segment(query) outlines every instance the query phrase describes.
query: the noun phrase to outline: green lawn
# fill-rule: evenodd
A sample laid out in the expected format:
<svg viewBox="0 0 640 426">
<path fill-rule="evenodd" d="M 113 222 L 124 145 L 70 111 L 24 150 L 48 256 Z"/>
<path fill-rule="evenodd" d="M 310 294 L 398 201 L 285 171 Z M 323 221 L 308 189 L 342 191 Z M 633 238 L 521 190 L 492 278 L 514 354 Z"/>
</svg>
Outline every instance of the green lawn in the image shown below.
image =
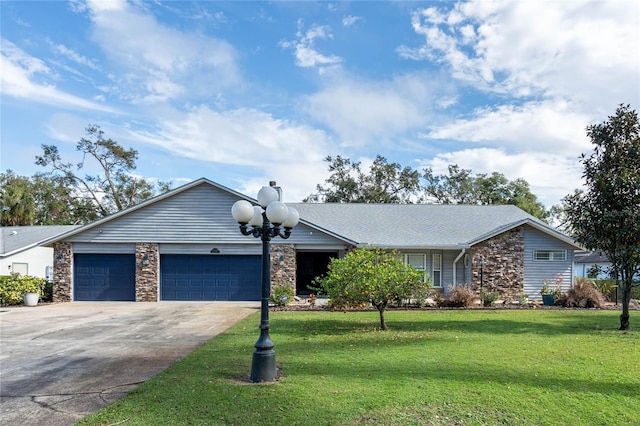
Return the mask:
<svg viewBox="0 0 640 426">
<path fill-rule="evenodd" d="M 618 332 L 619 311 L 531 310 L 465 310 L 391 311 L 387 313 L 388 332 L 379 331 L 378 312 L 271 312 L 272 338 L 276 344 L 277 360 L 284 374 L 280 381 L 267 384 L 248 384 L 253 345 L 258 335 L 259 316 L 255 313 L 112 405 L 85 419 L 81 424 L 164 425 L 520 425 L 640 425 L 640 331 Z M 640 318 L 632 313 L 632 326 L 639 327 Z"/>
</svg>

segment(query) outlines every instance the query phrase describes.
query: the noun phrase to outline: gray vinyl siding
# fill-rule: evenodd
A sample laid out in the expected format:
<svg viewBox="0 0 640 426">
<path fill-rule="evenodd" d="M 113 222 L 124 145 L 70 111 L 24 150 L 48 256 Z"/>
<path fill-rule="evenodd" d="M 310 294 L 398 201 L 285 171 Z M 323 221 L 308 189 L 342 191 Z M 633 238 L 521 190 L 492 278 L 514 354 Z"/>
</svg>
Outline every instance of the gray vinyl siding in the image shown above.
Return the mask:
<svg viewBox="0 0 640 426">
<path fill-rule="evenodd" d="M 210 252 L 215 248 L 219 251 L 218 255 L 261 255 L 262 251 L 261 244 L 217 244 L 213 242 L 206 244 L 169 244 L 165 243 L 159 244 L 159 252 L 161 255 L 166 254 L 177 254 L 200 255 L 217 255 Z"/>
<path fill-rule="evenodd" d="M 568 290 L 572 286 L 573 278 L 573 265 L 574 247 L 548 235 L 543 232 L 525 225 L 524 232 L 524 291 L 530 298 L 541 299 L 539 292 L 543 284 L 543 280 L 547 279 L 550 286 L 555 286 L 554 279 L 557 274 L 561 275 L 563 280 L 562 287 L 563 292 Z M 539 261 L 533 260 L 533 254 L 534 250 L 567 250 L 567 256 L 566 261 Z"/>
<path fill-rule="evenodd" d="M 135 254 L 136 248 L 135 244 L 125 243 L 107 244 L 109 243 L 73 243 L 73 254 L 97 254 L 101 253 L 116 254 Z"/>
<path fill-rule="evenodd" d="M 441 275 L 442 273 L 441 287 L 437 287 L 446 289 L 453 285 L 453 262 L 460 252 L 461 251 L 441 250 L 418 250 L 404 250 L 399 253 L 404 254 L 424 254 L 426 257 L 426 269 L 430 279 L 433 275 L 433 254 L 438 254 L 442 255 Z M 457 276 L 458 283 L 463 283 L 464 273 L 463 259 L 461 258 L 458 263 Z M 467 272 L 467 277 L 469 277 L 469 272 Z"/>
<path fill-rule="evenodd" d="M 456 264 L 456 283 L 453 284 L 462 285 L 471 285 L 471 270 L 470 259 L 469 262 L 469 266 L 465 267 L 464 264 L 464 256 L 471 256 L 467 250 L 461 257 Z M 461 253 L 456 251 L 454 256 L 452 262 Z"/>
<path fill-rule="evenodd" d="M 205 244 L 215 246 L 232 245 L 234 251 L 244 251 L 234 245 L 247 245 L 245 254 L 253 253 L 256 247 L 260 247 L 260 239 L 242 235 L 237 224 L 231 215 L 231 206 L 239 199 L 235 195 L 207 184 L 202 184 L 129 213 L 105 222 L 66 239 L 67 242 L 100 244 L 111 243 L 130 243 L 143 242 L 169 244 Z M 345 248 L 345 243 L 327 234 L 300 223 L 293 231 L 289 239 L 274 238 L 273 243 L 285 242 L 305 246 L 329 246 L 337 248 Z"/>
<path fill-rule="evenodd" d="M 446 288 L 454 285 L 453 280 L 453 262 L 456 258 L 459 255 L 460 251 L 452 251 L 448 250 L 446 251 L 439 251 L 442 255 L 442 275 L 443 273 L 442 282 L 442 287 Z M 463 262 L 461 258 L 460 263 Z"/>
</svg>

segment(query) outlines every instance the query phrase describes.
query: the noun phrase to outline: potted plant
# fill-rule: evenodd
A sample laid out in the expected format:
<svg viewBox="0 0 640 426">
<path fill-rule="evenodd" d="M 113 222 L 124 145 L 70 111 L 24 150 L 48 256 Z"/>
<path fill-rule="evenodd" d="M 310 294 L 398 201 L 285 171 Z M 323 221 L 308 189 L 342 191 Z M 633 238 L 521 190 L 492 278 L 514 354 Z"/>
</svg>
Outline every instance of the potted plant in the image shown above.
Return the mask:
<svg viewBox="0 0 640 426">
<path fill-rule="evenodd" d="M 540 293 L 542 297 L 543 305 L 548 306 L 553 306 L 556 298 L 559 294 L 559 288 L 553 289 L 548 285 L 548 280 L 544 278 L 542 287 Z"/>
<path fill-rule="evenodd" d="M 40 296 L 42 292 L 42 280 L 36 277 L 28 276 L 19 277 L 19 278 L 23 293 L 24 305 L 29 306 L 37 306 Z"/>
</svg>

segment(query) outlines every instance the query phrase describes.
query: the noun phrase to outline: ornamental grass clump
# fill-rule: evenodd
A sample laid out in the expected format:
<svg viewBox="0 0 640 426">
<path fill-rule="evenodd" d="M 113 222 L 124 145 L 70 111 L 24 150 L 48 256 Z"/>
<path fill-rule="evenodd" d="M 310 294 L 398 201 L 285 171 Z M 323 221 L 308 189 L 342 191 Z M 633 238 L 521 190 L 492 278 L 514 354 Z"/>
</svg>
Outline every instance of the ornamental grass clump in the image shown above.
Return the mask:
<svg viewBox="0 0 640 426">
<path fill-rule="evenodd" d="M 468 307 L 472 305 L 475 295 L 473 291 L 470 286 L 466 285 L 455 285 L 451 287 L 450 293 L 448 297 L 442 300 L 440 306 L 445 307 Z"/>
<path fill-rule="evenodd" d="M 570 289 L 555 302 L 556 305 L 568 307 L 587 308 L 602 308 L 605 303 L 605 298 L 592 281 L 587 278 L 580 277 L 576 279 L 574 287 Z"/>
</svg>

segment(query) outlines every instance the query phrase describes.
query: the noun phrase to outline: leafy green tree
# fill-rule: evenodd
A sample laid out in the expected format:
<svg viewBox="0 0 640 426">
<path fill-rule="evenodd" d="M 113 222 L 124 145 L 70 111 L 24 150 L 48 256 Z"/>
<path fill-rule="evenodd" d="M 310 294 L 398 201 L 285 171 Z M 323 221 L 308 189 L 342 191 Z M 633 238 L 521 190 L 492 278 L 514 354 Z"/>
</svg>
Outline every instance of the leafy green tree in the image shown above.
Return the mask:
<svg viewBox="0 0 640 426">
<path fill-rule="evenodd" d="M 418 171 L 413 170 L 409 167 L 403 167 L 397 163 L 388 163 L 386 158 L 378 155 L 367 173 L 363 172 L 360 167 L 361 162 L 353 162 L 349 159 L 338 156 L 334 158 L 329 156 L 325 159 L 329 164 L 330 177 L 325 181 L 327 186 L 317 185 L 317 193 L 306 198 L 303 202 L 356 203 L 412 203 L 412 198 L 418 191 L 420 187 L 420 176 Z"/>
<path fill-rule="evenodd" d="M 17 175 L 9 169 L 6 173 L 0 174 L 0 224 L 3 226 L 13 226 L 32 225 L 36 218 L 36 204 L 32 194 L 32 185 L 29 178 Z"/>
<path fill-rule="evenodd" d="M 333 258 L 329 264 L 327 274 L 315 282 L 328 296 L 334 304 L 354 306 L 371 303 L 379 312 L 381 330 L 387 330 L 384 314 L 390 302 L 397 300 L 406 299 L 430 287 L 430 281 L 425 282 L 423 272 L 418 271 L 409 265 L 405 265 L 395 252 L 389 252 L 379 248 L 361 248 L 350 251 L 344 258 Z"/>
<path fill-rule="evenodd" d="M 490 175 L 484 174 L 472 175 L 471 169 L 463 169 L 455 164 L 448 166 L 448 174 L 435 175 L 430 168 L 424 169 L 423 177 L 425 181 L 424 190 L 427 198 L 442 204 L 493 204 L 502 205 L 506 204 L 515 205 L 530 214 L 544 221 L 549 215 L 544 206 L 531 191 L 528 182 L 521 178 L 510 181 L 501 173 L 494 172 Z"/>
<path fill-rule="evenodd" d="M 102 130 L 96 125 L 91 125 L 86 128 L 87 135 L 78 142 L 76 149 L 82 153 L 82 160 L 76 164 L 63 162 L 56 145 L 42 145 L 43 155 L 36 157 L 36 164 L 51 168 L 50 174 L 65 181 L 67 186 L 73 189 L 75 196 L 82 199 L 81 205 L 85 208 L 92 210 L 87 212 L 88 216 L 102 217 L 121 210 L 145 200 L 155 195 L 154 185 L 150 181 L 137 177 L 132 174 L 136 167 L 135 161 L 138 157 L 138 152 L 133 149 L 126 149 L 111 139 L 106 139 Z M 100 173 L 82 175 L 81 171 L 85 168 L 87 159 L 91 159 L 95 162 Z M 161 182 L 158 187 L 161 191 L 167 189 L 168 185 Z"/>
<path fill-rule="evenodd" d="M 74 195 L 73 188 L 67 187 L 65 179 L 45 174 L 37 174 L 32 177 L 18 176 L 13 171 L 9 170 L 0 174 L 0 221 L 2 226 L 54 225 L 59 224 L 82 224 L 99 218 L 92 204 L 88 204 L 86 199 Z"/>
<path fill-rule="evenodd" d="M 579 243 L 592 250 L 598 249 L 606 254 L 620 280 L 619 287 L 622 293 L 622 313 L 620 317 L 620 330 L 628 330 L 630 326 L 629 305 L 635 275 L 640 273 L 640 125 L 637 112 L 628 105 L 619 105 L 615 114 L 602 123 L 586 127 L 587 135 L 595 146 L 593 152 L 589 155 L 584 154 L 580 157 L 584 167 L 585 191 L 580 190 L 564 198 L 564 209 L 570 224 L 571 233 Z"/>
<path fill-rule="evenodd" d="M 426 182 L 424 189 L 427 195 L 432 198 L 438 203 L 443 204 L 475 204 L 477 199 L 476 194 L 476 184 L 475 179 L 471 174 L 471 170 L 467 169 L 462 169 L 457 165 L 448 165 L 448 175 L 434 175 L 431 168 L 424 169 L 424 173 L 423 177 Z"/>
</svg>

